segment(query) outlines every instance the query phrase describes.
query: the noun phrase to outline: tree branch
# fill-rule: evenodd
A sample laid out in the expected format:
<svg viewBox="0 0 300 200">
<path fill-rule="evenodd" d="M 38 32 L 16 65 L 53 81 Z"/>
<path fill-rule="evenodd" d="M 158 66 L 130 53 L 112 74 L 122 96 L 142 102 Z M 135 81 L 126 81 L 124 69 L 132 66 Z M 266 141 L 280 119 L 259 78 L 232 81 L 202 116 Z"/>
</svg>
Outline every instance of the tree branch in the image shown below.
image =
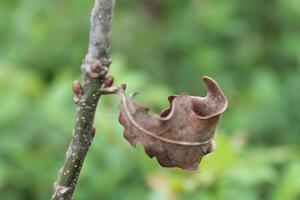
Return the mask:
<svg viewBox="0 0 300 200">
<path fill-rule="evenodd" d="M 103 91 L 107 90 L 112 85 L 113 81 L 113 77 L 106 77 L 111 62 L 109 57 L 111 46 L 111 26 L 115 0 L 96 0 L 91 15 L 91 26 L 88 52 L 81 67 L 84 81 L 83 87 L 77 80 L 73 82 L 74 101 L 77 106 L 77 110 L 75 124 L 71 141 L 68 149 L 63 167 L 60 169 L 57 180 L 54 184 L 53 194 L 51 198 L 53 200 L 58 200 L 62 199 L 66 200 L 71 199 L 76 186 L 83 163 L 93 139 L 95 133 L 95 129 L 93 126 L 95 113 L 98 101 Z"/>
</svg>

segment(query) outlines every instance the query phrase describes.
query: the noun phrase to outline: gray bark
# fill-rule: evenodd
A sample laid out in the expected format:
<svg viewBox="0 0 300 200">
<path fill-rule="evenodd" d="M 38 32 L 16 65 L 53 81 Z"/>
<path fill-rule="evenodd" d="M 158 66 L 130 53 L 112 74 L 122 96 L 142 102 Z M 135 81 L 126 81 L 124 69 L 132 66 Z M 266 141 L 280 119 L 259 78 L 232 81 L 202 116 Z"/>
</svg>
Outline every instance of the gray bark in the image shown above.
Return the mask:
<svg viewBox="0 0 300 200">
<path fill-rule="evenodd" d="M 73 82 L 74 101 L 77 105 L 77 109 L 75 123 L 72 138 L 66 154 L 64 165 L 59 171 L 57 180 L 54 184 L 53 193 L 51 199 L 54 200 L 66 200 L 71 199 L 75 189 L 81 169 L 95 133 L 95 129 L 93 126 L 95 113 L 98 101 L 101 95 L 109 92 L 114 78 L 106 76 L 111 62 L 109 57 L 111 46 L 111 26 L 115 0 L 96 0 L 91 15 L 91 25 L 88 52 L 81 67 L 84 82 L 82 87 L 78 81 Z"/>
</svg>

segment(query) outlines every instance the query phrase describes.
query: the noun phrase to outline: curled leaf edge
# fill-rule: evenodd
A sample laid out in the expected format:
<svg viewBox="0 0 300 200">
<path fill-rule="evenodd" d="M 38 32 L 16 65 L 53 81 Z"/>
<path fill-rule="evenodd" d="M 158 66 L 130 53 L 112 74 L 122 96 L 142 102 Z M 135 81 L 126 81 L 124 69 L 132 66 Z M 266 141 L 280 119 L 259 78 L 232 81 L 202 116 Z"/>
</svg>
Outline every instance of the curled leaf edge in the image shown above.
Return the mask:
<svg viewBox="0 0 300 200">
<path fill-rule="evenodd" d="M 119 93 L 121 96 L 121 100 L 124 105 L 124 109 L 131 123 L 137 128 L 149 136 L 150 136 L 156 139 L 169 143 L 177 145 L 192 146 L 198 146 L 208 144 L 208 143 L 213 141 L 214 138 L 210 138 L 204 141 L 198 142 L 193 142 L 181 141 L 173 140 L 161 137 L 147 130 L 138 124 L 135 120 L 130 113 L 128 109 L 127 102 L 127 97 L 124 90 L 120 90 Z M 205 116 L 201 116 L 196 113 L 195 113 L 198 117 L 200 119 L 205 120 L 203 119 L 208 119 L 219 116 L 221 114 L 227 109 L 228 105 L 228 101 L 226 97 L 215 80 L 207 76 L 203 76 L 202 78 L 205 83 L 207 87 L 207 95 L 204 97 L 192 96 L 190 97 L 199 98 L 207 98 L 211 93 L 213 89 L 217 91 L 220 96 L 224 99 L 224 104 L 222 108 L 217 112 L 210 115 Z M 157 117 L 162 120 L 168 120 L 171 118 L 174 111 L 173 106 L 171 101 L 170 108 L 169 106 L 170 111 L 165 118 L 159 115 L 155 115 L 155 117 Z M 144 107 L 147 111 L 148 113 L 149 109 L 148 108 Z M 181 94 L 177 96 L 184 95 L 189 95 L 187 94 Z M 211 87 L 210 83 L 213 83 L 212 84 L 214 88 Z"/>
</svg>

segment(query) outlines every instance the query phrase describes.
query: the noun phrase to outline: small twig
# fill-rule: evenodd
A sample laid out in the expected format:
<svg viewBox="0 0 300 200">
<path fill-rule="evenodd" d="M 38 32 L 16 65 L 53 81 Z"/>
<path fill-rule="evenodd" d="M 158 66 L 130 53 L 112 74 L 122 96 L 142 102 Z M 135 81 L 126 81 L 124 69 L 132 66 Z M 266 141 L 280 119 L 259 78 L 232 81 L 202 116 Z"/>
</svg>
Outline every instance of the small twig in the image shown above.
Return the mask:
<svg viewBox="0 0 300 200">
<path fill-rule="evenodd" d="M 91 26 L 88 53 L 85 58 L 81 67 L 84 81 L 83 86 L 82 87 L 78 80 L 73 82 L 74 102 L 76 103 L 77 107 L 76 119 L 71 142 L 68 149 L 63 167 L 59 170 L 58 178 L 54 185 L 52 200 L 58 200 L 62 199 L 67 200 L 71 199 L 76 186 L 81 169 L 86 156 L 95 134 L 95 129 L 93 126 L 95 113 L 98 101 L 102 94 L 101 90 L 105 90 L 106 88 L 110 88 L 113 83 L 113 77 L 106 77 L 110 63 L 109 55 L 111 47 L 111 25 L 114 7 L 114 0 L 96 0 L 91 15 Z"/>
<path fill-rule="evenodd" d="M 107 87 L 103 89 L 100 89 L 100 93 L 103 95 L 110 94 L 117 94 L 121 92 L 124 92 L 126 88 L 126 84 L 122 84 L 118 87 Z"/>
</svg>

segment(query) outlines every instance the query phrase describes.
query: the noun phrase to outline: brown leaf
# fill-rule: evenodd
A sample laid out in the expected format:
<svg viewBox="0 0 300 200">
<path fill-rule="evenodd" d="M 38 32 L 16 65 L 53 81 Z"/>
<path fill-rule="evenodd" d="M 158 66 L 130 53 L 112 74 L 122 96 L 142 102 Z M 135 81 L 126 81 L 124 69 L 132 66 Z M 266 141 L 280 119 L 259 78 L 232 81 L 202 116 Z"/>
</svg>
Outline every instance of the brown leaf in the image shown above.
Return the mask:
<svg viewBox="0 0 300 200">
<path fill-rule="evenodd" d="M 139 141 L 144 147 L 146 152 L 151 158 L 155 156 L 162 167 L 178 167 L 186 170 L 197 171 L 200 162 L 203 156 L 214 150 L 214 136 L 217 124 L 221 114 L 227 109 L 227 100 L 216 82 L 212 78 L 206 77 L 202 77 L 208 89 L 208 93 L 206 97 L 189 96 L 188 94 L 181 94 L 177 96 L 169 96 L 170 107 L 161 113 L 160 116 L 149 114 L 149 109 L 136 103 L 125 95 L 123 91 L 120 91 L 121 96 L 120 111 L 120 123 L 125 127 L 124 136 L 134 148 Z"/>
</svg>

